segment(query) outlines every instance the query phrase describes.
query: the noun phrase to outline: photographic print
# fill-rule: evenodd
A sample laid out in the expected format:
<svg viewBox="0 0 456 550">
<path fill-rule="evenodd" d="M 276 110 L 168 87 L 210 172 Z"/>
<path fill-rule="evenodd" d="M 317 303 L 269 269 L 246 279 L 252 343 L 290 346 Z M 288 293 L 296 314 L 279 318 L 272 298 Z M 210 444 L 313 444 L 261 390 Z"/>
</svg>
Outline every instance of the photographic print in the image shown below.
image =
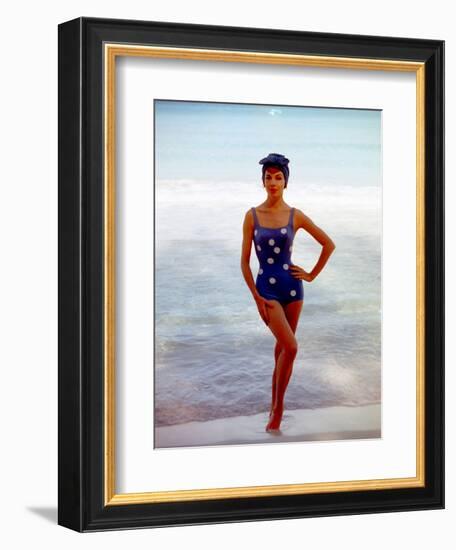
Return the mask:
<svg viewBox="0 0 456 550">
<path fill-rule="evenodd" d="M 381 438 L 381 370 L 382 110 L 162 100 L 154 100 L 155 321 L 154 410 L 156 448 Z"/>
</svg>

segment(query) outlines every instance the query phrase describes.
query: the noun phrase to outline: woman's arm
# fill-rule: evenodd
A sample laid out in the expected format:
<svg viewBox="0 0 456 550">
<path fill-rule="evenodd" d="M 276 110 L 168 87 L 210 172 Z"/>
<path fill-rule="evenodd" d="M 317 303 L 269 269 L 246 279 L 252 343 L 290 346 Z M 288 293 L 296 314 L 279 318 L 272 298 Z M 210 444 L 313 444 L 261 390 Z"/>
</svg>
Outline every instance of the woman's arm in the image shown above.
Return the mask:
<svg viewBox="0 0 456 550">
<path fill-rule="evenodd" d="M 336 247 L 334 243 L 328 235 L 320 228 L 313 223 L 312 220 L 301 211 L 297 209 L 295 211 L 295 217 L 297 224 L 297 229 L 302 228 L 314 237 L 322 246 L 322 250 L 319 258 L 316 264 L 310 273 L 305 272 L 302 268 L 290 266 L 290 270 L 294 270 L 293 275 L 306 280 L 310 282 L 321 272 Z"/>
<path fill-rule="evenodd" d="M 252 213 L 249 209 L 245 216 L 243 226 L 243 237 L 241 255 L 241 271 L 246 282 L 255 300 L 259 295 L 259 294 L 256 288 L 250 266 L 250 259 L 254 225 Z"/>
<path fill-rule="evenodd" d="M 241 257 L 241 270 L 247 285 L 251 292 L 255 301 L 260 315 L 267 326 L 269 323 L 268 307 L 272 307 L 268 300 L 262 297 L 257 290 L 250 267 L 250 258 L 253 234 L 254 224 L 252 212 L 249 210 L 245 216 L 243 226 L 243 237 Z"/>
</svg>

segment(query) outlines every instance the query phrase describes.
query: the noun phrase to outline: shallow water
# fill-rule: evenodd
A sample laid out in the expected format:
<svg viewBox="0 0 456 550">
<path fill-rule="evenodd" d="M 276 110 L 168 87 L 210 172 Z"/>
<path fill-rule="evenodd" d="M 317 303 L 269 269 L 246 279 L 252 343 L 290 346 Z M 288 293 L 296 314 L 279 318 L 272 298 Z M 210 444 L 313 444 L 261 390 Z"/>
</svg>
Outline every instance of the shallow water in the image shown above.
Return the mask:
<svg viewBox="0 0 456 550">
<path fill-rule="evenodd" d="M 252 415 L 269 409 L 273 363 L 274 338 L 259 316 L 256 306 L 240 270 L 240 255 L 244 214 L 250 207 L 259 205 L 265 199 L 261 184 L 248 182 L 211 182 L 183 180 L 158 180 L 156 187 L 155 241 L 156 245 L 155 297 L 155 418 L 157 426 L 244 415 Z M 302 210 L 334 240 L 336 248 L 326 267 L 312 283 L 304 283 L 304 306 L 296 334 L 299 347 L 293 373 L 286 395 L 285 406 L 290 409 L 316 408 L 337 405 L 358 405 L 379 403 L 381 398 L 381 194 L 378 186 L 319 185 L 294 181 L 284 196 L 286 203 Z M 310 271 L 318 259 L 320 245 L 300 229 L 295 238 L 292 261 Z M 252 248 L 251 267 L 255 279 L 259 264 Z"/>
</svg>

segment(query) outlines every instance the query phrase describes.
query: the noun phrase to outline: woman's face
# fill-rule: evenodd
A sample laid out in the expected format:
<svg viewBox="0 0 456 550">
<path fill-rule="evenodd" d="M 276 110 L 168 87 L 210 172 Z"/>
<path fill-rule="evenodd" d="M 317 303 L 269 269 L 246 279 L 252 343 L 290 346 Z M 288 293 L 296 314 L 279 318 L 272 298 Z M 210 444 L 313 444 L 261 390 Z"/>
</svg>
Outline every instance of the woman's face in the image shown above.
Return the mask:
<svg viewBox="0 0 456 550">
<path fill-rule="evenodd" d="M 274 167 L 270 167 L 266 169 L 264 176 L 264 185 L 267 192 L 269 194 L 272 196 L 277 196 L 283 193 L 283 189 L 286 187 L 285 178 L 283 172 L 279 169 Z"/>
</svg>

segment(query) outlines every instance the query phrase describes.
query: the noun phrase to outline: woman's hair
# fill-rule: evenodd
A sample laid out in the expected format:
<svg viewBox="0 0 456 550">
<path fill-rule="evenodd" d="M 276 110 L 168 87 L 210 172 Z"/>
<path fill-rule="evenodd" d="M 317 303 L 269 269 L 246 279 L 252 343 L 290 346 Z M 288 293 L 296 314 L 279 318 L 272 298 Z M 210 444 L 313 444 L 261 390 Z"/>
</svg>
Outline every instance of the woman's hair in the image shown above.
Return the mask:
<svg viewBox="0 0 456 550">
<path fill-rule="evenodd" d="M 274 167 L 278 169 L 283 173 L 285 180 L 285 187 L 287 187 L 289 176 L 289 170 L 288 166 L 289 160 L 284 155 L 276 153 L 270 153 L 268 156 L 260 160 L 259 162 L 262 166 L 262 180 L 264 184 L 264 179 L 267 168 Z"/>
</svg>

